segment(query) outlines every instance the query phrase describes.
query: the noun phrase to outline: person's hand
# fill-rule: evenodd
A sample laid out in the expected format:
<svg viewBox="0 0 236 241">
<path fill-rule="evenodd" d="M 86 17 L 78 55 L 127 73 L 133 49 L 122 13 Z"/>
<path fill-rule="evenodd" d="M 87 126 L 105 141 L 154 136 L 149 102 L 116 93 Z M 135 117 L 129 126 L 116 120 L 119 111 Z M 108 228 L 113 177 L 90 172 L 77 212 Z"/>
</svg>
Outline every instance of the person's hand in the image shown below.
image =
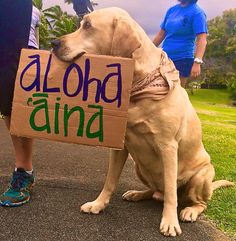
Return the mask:
<svg viewBox="0 0 236 241">
<path fill-rule="evenodd" d="M 197 78 L 201 73 L 201 65 L 196 63 L 194 63 L 191 70 L 191 77 L 193 78 Z"/>
</svg>

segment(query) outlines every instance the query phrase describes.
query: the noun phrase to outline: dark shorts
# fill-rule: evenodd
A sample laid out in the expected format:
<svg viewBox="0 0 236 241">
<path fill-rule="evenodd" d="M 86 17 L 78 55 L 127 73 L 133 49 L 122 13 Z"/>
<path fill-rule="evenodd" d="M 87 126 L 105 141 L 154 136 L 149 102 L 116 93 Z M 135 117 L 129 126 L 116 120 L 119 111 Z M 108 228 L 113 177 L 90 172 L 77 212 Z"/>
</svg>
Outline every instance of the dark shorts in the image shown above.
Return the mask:
<svg viewBox="0 0 236 241">
<path fill-rule="evenodd" d="M 33 46 L 28 46 L 28 49 L 34 49 L 36 50 L 39 49 Z"/>
<path fill-rule="evenodd" d="M 192 67 L 194 62 L 194 58 L 186 58 L 182 59 L 173 61 L 177 70 L 179 71 L 180 75 L 180 77 L 188 77 L 190 76 Z"/>
<path fill-rule="evenodd" d="M 28 44 L 32 11 L 32 0 L 0 0 L 0 111 L 3 115 L 8 116 L 11 114 L 12 102 L 13 98 L 14 86 L 18 65 L 20 54 L 21 48 L 27 48 Z"/>
<path fill-rule="evenodd" d="M 16 58 L 15 61 L 9 61 L 9 65 L 10 66 L 1 64 L 0 69 L 0 113 L 5 116 L 9 116 L 11 112 L 13 96 L 15 79 L 17 71 L 18 66 L 18 62 Z M 10 68 L 8 67 L 11 66 Z"/>
</svg>

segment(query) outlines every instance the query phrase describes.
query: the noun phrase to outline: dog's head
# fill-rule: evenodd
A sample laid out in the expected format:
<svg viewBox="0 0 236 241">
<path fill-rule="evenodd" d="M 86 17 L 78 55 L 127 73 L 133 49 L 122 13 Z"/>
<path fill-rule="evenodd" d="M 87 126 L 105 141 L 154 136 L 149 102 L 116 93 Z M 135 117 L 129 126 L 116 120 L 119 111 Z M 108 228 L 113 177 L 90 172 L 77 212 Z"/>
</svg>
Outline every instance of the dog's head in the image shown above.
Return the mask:
<svg viewBox="0 0 236 241">
<path fill-rule="evenodd" d="M 127 12 L 121 9 L 117 8 L 108 8 L 106 9 L 98 10 L 84 16 L 79 29 L 73 33 L 64 36 L 59 39 L 53 41 L 52 44 L 54 53 L 63 61 L 71 61 L 76 58 L 86 53 L 96 54 L 117 56 L 124 57 L 128 57 L 132 58 L 133 53 L 141 46 L 141 42 L 137 33 L 136 29 L 137 27 L 135 21 L 131 18 Z"/>
</svg>

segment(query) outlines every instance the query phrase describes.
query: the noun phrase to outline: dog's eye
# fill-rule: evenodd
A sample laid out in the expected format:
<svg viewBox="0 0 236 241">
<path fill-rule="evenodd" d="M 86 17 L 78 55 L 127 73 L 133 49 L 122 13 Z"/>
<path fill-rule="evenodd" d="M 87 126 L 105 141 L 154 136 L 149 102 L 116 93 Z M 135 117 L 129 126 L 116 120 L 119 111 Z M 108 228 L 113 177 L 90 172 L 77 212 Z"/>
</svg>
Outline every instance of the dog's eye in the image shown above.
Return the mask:
<svg viewBox="0 0 236 241">
<path fill-rule="evenodd" d="M 85 29 L 89 29 L 91 27 L 91 23 L 89 21 L 85 21 L 83 25 L 84 30 Z"/>
</svg>

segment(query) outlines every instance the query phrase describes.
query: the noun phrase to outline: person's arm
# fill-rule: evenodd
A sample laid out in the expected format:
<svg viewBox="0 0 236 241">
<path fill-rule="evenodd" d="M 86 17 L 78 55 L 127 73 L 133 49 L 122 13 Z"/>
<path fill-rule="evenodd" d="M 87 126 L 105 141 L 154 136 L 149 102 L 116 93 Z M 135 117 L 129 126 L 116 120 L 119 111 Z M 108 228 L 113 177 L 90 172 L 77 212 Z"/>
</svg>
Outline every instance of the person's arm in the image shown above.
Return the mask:
<svg viewBox="0 0 236 241">
<path fill-rule="evenodd" d="M 162 42 L 165 39 L 166 35 L 166 23 L 170 12 L 172 8 L 170 8 L 166 13 L 164 18 L 160 26 L 161 29 L 160 30 L 155 37 L 153 41 L 153 43 L 156 44 L 154 45 L 158 47 Z"/>
<path fill-rule="evenodd" d="M 158 47 L 162 42 L 164 39 L 166 34 L 165 30 L 161 29 L 157 34 L 154 39 L 153 42 L 155 45 L 156 46 Z"/>
<path fill-rule="evenodd" d="M 36 27 L 35 32 L 36 40 L 39 47 L 39 27 Z"/>
<path fill-rule="evenodd" d="M 207 43 L 207 32 L 208 34 L 207 19 L 206 14 L 202 11 L 195 15 L 194 14 L 193 23 L 193 31 L 196 35 L 196 41 L 195 58 L 198 58 L 202 60 L 202 59 L 204 55 Z M 201 67 L 199 63 L 194 62 L 191 72 L 191 77 L 193 77 L 195 78 L 199 76 L 201 72 Z"/>
<path fill-rule="evenodd" d="M 90 0 L 87 0 L 87 5 L 88 9 L 90 12 L 94 11 L 92 4 Z"/>
<path fill-rule="evenodd" d="M 207 35 L 206 33 L 202 33 L 197 35 L 196 44 L 195 58 L 203 59 L 203 58 L 205 51 L 207 43 Z M 201 65 L 195 62 L 194 63 L 191 72 L 191 77 L 195 78 L 199 76 L 201 73 Z"/>
<path fill-rule="evenodd" d="M 196 47 L 195 56 L 196 57 L 203 59 L 204 54 L 206 49 L 207 41 L 207 35 L 206 33 L 202 33 L 202 34 L 197 35 L 196 43 Z"/>
<path fill-rule="evenodd" d="M 37 21 L 35 27 L 35 36 L 38 47 L 39 47 L 39 28 L 41 23 L 41 19 L 42 15 L 40 11 L 37 9 Z"/>
</svg>

